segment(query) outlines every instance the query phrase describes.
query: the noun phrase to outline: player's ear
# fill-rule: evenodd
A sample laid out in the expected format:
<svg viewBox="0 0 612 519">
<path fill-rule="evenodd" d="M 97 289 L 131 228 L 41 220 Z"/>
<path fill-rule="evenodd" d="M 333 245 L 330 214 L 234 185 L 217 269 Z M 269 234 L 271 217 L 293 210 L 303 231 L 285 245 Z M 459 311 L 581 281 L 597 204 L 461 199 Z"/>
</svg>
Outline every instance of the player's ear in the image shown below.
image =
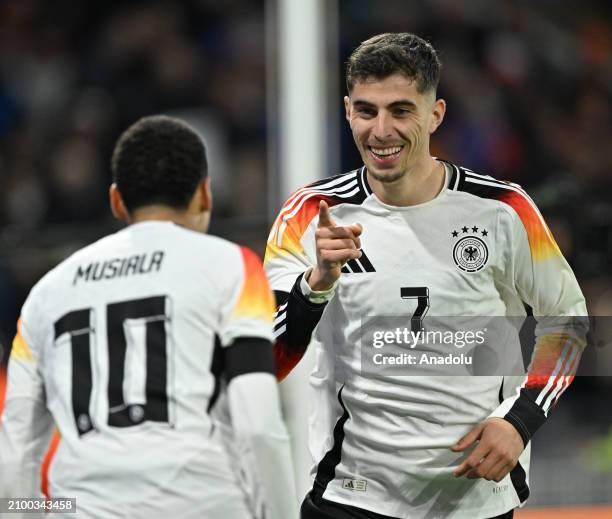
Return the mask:
<svg viewBox="0 0 612 519">
<path fill-rule="evenodd" d="M 198 188 L 200 191 L 200 207 L 202 211 L 206 211 L 211 212 L 213 203 L 212 202 L 212 192 L 210 186 L 210 177 L 207 176 L 200 181 Z"/>
<path fill-rule="evenodd" d="M 130 217 L 127 209 L 124 202 L 121 194 L 115 182 L 110 186 L 109 193 L 109 197 L 111 210 L 114 217 L 121 221 L 128 222 Z"/>
<path fill-rule="evenodd" d="M 187 211 L 189 216 L 189 223 L 188 227 L 196 231 L 206 233 L 208 230 L 212 208 L 212 193 L 210 187 L 210 181 L 209 177 L 204 177 L 199 183 L 194 193 Z"/>
<path fill-rule="evenodd" d="M 346 119 L 350 122 L 350 111 L 351 113 L 350 97 L 348 96 L 344 96 L 344 100 L 345 114 Z"/>
<path fill-rule="evenodd" d="M 430 134 L 434 133 L 439 126 L 443 121 L 446 109 L 446 104 L 445 100 L 441 99 L 436 99 L 433 103 L 432 110 L 432 116 L 430 120 L 429 129 Z"/>
</svg>

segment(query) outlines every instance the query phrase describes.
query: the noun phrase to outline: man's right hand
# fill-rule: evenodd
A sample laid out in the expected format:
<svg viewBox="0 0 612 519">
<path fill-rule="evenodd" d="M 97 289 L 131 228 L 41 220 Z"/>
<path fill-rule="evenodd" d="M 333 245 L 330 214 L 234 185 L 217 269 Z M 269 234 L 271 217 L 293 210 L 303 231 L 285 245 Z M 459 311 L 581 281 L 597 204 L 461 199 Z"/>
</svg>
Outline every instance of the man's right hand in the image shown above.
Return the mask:
<svg viewBox="0 0 612 519">
<path fill-rule="evenodd" d="M 315 233 L 317 264 L 313 269 L 308 280 L 309 287 L 315 291 L 322 291 L 330 289 L 340 276 L 342 267 L 347 261 L 361 257 L 361 245 L 359 237 L 363 230 L 361 225 L 356 223 L 348 226 L 337 226 L 331 217 L 327 203 L 321 199 L 319 210 L 319 217 L 317 229 Z"/>
</svg>

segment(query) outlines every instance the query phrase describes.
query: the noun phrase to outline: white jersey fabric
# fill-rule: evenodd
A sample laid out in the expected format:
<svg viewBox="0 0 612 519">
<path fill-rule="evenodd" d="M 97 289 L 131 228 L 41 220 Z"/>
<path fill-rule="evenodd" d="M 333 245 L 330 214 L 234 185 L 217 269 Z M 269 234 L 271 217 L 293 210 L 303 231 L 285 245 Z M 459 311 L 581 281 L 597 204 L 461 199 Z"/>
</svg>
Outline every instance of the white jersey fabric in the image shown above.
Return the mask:
<svg viewBox="0 0 612 519">
<path fill-rule="evenodd" d="M 253 252 L 221 239 L 191 231 L 169 222 L 151 221 L 134 224 L 83 249 L 49 272 L 32 290 L 24 306 L 9 365 L 7 398 L 0 437 L 4 481 L 20 495 L 39 495 L 39 465 L 54 421 L 61 438 L 49 472 L 50 497 L 76 497 L 79 514 L 66 517 L 101 518 L 216 518 L 233 519 L 251 517 L 244 492 L 240 488 L 235 466 L 209 413 L 219 391 L 220 348 L 230 348 L 238 337 L 271 338 L 274 301 L 259 259 Z M 21 461 L 19 468 L 7 465 L 15 454 Z"/>
<path fill-rule="evenodd" d="M 310 435 L 315 487 L 325 499 L 395 518 L 416 519 L 476 519 L 496 516 L 522 504 L 528 495 L 529 443 L 521 456 L 518 467 L 500 483 L 455 477 L 451 474 L 466 456 L 449 449 L 476 424 L 491 416 L 505 417 L 529 393 L 529 403 L 543 418 L 571 380 L 582 343 L 548 330 L 537 330 L 538 338 L 532 366 L 553 363 L 545 377 L 460 377 L 368 376 L 361 368 L 362 319 L 373 316 L 406 316 L 409 323 L 419 301 L 400 297 L 400 287 L 428 287 L 428 316 L 525 316 L 524 302 L 533 307 L 535 316 L 586 315 L 585 302 L 577 282 L 533 202 L 520 187 L 446 163 L 446 185 L 433 200 L 416 206 L 394 207 L 381 202 L 370 189 L 365 168 L 314 183 L 294 193 L 282 209 L 270 233 L 264 265 L 274 291 L 291 292 L 298 276 L 316 263 L 315 237 L 320 200 L 325 200 L 337 225 L 362 224 L 362 258 L 346 263 L 335 292 L 315 330 L 311 347 L 316 347 L 316 366 L 311 376 Z M 277 348 L 287 348 L 285 305 L 277 309 Z M 455 256 L 457 242 L 468 237 L 478 239 L 479 252 Z M 514 421 L 529 430 L 528 419 Z M 559 373 L 561 363 L 569 369 Z"/>
</svg>

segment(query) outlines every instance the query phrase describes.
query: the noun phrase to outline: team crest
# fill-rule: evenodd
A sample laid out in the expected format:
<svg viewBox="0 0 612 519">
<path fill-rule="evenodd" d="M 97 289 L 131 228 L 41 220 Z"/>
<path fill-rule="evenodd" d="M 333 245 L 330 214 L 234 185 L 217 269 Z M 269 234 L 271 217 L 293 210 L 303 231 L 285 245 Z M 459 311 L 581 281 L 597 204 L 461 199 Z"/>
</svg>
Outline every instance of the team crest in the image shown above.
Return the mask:
<svg viewBox="0 0 612 519">
<path fill-rule="evenodd" d="M 466 272 L 475 272 L 479 271 L 486 265 L 489 255 L 488 247 L 482 238 L 488 235 L 486 229 L 481 229 L 476 226 L 470 227 L 464 226 L 459 231 L 453 230 L 452 234 L 453 238 L 459 238 L 455 244 L 453 250 L 453 259 L 458 268 Z"/>
</svg>

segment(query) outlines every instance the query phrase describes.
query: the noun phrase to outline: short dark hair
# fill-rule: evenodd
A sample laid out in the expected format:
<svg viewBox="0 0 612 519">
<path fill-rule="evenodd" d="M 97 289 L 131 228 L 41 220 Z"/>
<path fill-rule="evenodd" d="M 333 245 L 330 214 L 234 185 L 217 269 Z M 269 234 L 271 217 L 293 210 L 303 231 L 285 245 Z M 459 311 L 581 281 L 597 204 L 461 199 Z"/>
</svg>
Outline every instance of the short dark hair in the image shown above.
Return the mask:
<svg viewBox="0 0 612 519">
<path fill-rule="evenodd" d="M 354 50 L 346 64 L 346 77 L 348 92 L 352 92 L 355 82 L 364 80 L 368 78 L 383 79 L 398 72 L 416 81 L 417 91 L 422 93 L 436 90 L 439 82 L 441 63 L 433 46 L 422 38 L 410 33 L 384 33 L 372 37 L 364 41 Z"/>
<path fill-rule="evenodd" d="M 201 138 L 193 128 L 179 119 L 159 115 L 142 118 L 128 128 L 120 137 L 115 146 L 111 163 L 113 179 L 122 195 L 126 208 L 131 211 L 144 206 L 156 204 L 164 205 L 177 209 L 186 209 L 200 181 L 207 176 L 208 171 L 205 145 Z"/>
</svg>

